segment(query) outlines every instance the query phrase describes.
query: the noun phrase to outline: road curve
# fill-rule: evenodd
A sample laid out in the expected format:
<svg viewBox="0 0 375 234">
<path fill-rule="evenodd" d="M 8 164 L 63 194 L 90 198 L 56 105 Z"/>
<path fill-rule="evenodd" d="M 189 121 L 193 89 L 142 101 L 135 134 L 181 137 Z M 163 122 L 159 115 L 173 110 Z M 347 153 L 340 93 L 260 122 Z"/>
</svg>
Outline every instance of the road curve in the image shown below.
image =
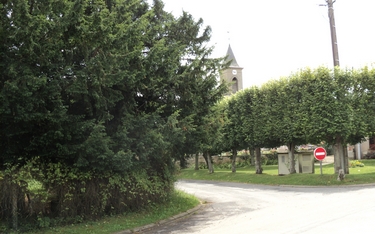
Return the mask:
<svg viewBox="0 0 375 234">
<path fill-rule="evenodd" d="M 178 181 L 175 186 L 179 189 L 196 196 L 206 203 L 204 207 L 193 214 L 187 217 L 142 231 L 147 234 L 166 233 L 180 234 L 185 233 L 196 233 L 213 234 L 228 233 L 232 234 L 239 233 L 286 233 L 290 234 L 295 233 L 373 233 L 374 229 L 375 205 L 373 201 L 375 192 L 375 186 L 327 187 L 299 187 L 269 186 L 207 181 Z"/>
</svg>

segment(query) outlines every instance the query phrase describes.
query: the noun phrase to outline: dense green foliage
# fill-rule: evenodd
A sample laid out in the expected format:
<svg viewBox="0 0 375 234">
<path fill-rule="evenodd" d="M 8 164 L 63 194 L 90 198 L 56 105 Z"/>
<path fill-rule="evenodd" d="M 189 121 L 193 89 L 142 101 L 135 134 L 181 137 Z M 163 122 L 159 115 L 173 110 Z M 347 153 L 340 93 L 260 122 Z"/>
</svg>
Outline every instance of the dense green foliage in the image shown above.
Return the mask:
<svg viewBox="0 0 375 234">
<path fill-rule="evenodd" d="M 324 143 L 333 146 L 335 158 L 335 172 L 342 168 L 349 174 L 347 154 L 346 156 L 344 148 L 347 143 L 356 143 L 369 136 L 373 135 L 375 131 L 374 117 L 375 111 L 375 91 L 374 87 L 375 77 L 375 69 L 366 68 L 354 70 L 336 68 L 332 70 L 322 67 L 315 69 L 305 69 L 278 80 L 268 82 L 261 87 L 251 87 L 235 94 L 228 99 L 226 110 L 228 120 L 226 124 L 225 133 L 227 135 L 226 144 L 223 150 L 233 149 L 237 150 L 248 149 L 258 149 L 262 147 L 270 148 L 287 145 L 289 149 L 290 161 L 294 161 L 294 151 L 296 145 L 311 143 L 316 144 Z M 296 172 L 294 167 L 290 167 L 290 173 Z"/>
<path fill-rule="evenodd" d="M 225 66 L 224 59 L 213 59 L 209 57 L 213 49 L 206 45 L 210 38 L 211 29 L 203 26 L 203 20 L 195 21 L 186 11 L 178 19 L 164 11 L 162 1 L 155 0 L 151 7 L 145 0 L 101 0 L 97 1 L 79 0 L 39 1 L 14 0 L 0 2 L 0 149 L 0 170 L 6 170 L 0 193 L 10 195 L 2 197 L 0 215 L 7 218 L 11 216 L 6 202 L 12 197 L 27 193 L 27 187 L 18 193 L 4 193 L 4 189 L 10 186 L 16 191 L 24 177 L 19 174 L 32 164 L 34 168 L 28 178 L 36 178 L 43 183 L 44 191 L 50 193 L 47 202 L 58 202 L 58 216 L 65 209 L 70 209 L 66 216 L 100 216 L 106 213 L 123 212 L 122 205 L 113 205 L 106 197 L 112 196 L 125 206 L 141 207 L 162 197 L 161 192 L 173 191 L 173 159 L 183 159 L 186 153 L 196 153 L 200 148 L 199 139 L 203 138 L 201 125 L 211 106 L 219 100 L 226 91 L 226 87 L 217 83 L 218 72 Z M 88 192 L 100 194 L 95 202 L 79 205 L 87 199 Z M 126 191 L 131 191 L 141 202 L 131 200 Z M 70 195 L 70 202 L 66 203 L 66 194 Z M 51 175 L 51 168 L 57 168 Z M 49 215 L 46 211 L 40 215 Z"/>
</svg>

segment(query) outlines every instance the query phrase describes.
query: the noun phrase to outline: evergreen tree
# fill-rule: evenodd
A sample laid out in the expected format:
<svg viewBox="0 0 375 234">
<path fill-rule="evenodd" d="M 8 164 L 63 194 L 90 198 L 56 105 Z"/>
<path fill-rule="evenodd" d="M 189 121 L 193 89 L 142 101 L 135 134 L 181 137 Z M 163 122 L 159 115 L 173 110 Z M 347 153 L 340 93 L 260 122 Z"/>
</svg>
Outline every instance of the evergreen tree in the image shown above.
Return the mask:
<svg viewBox="0 0 375 234">
<path fill-rule="evenodd" d="M 133 207 L 147 205 L 149 201 L 165 198 L 173 188 L 173 159 L 182 159 L 188 153 L 197 151 L 204 136 L 202 124 L 210 109 L 225 94 L 226 86 L 218 84 L 219 71 L 225 67 L 224 58 L 210 58 L 213 48 L 207 46 L 211 32 L 210 27 L 204 27 L 202 19 L 194 20 L 192 16 L 185 12 L 178 18 L 164 11 L 163 1 L 155 0 L 151 6 L 144 0 L 63 0 L 57 1 L 15 0 L 0 2 L 0 148 L 0 169 L 21 167 L 31 160 L 38 161 L 36 166 L 46 176 L 60 176 L 54 181 L 43 180 L 49 190 L 64 196 L 63 189 L 68 188 L 81 190 L 79 178 L 83 184 L 97 186 L 96 181 L 107 184 L 107 191 L 113 191 L 124 204 L 115 207 Z M 122 191 L 109 183 L 118 174 L 134 191 L 129 195 L 128 187 Z M 61 214 L 72 215 L 87 211 L 76 206 L 63 209 L 64 197 L 59 198 Z M 56 171 L 73 172 L 64 174 L 70 176 L 64 183 L 72 183 L 64 187 L 61 176 Z M 84 199 L 78 191 L 73 199 Z M 105 203 L 99 214 L 103 214 L 109 203 Z M 49 173 L 56 167 L 55 173 Z"/>
</svg>

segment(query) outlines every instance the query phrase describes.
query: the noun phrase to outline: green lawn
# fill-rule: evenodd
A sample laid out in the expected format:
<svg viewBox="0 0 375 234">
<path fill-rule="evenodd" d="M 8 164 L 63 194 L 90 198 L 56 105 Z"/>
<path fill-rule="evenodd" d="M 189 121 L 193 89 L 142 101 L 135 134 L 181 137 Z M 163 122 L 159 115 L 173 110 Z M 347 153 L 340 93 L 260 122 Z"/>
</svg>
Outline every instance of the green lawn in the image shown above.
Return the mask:
<svg viewBox="0 0 375 234">
<path fill-rule="evenodd" d="M 263 170 L 263 174 L 255 174 L 255 167 L 251 166 L 243 168 L 238 168 L 236 173 L 232 173 L 230 169 L 215 169 L 214 174 L 209 174 L 207 169 L 202 169 L 197 171 L 192 168 L 181 170 L 178 176 L 178 179 L 209 180 L 246 183 L 272 185 L 287 185 L 316 186 L 339 185 L 347 185 L 362 184 L 375 183 L 375 160 L 362 160 L 365 166 L 363 167 L 350 168 L 350 173 L 345 177 L 344 181 L 337 181 L 337 176 L 334 172 L 333 164 L 323 165 L 323 175 L 320 174 L 320 165 L 315 165 L 315 174 L 295 174 L 280 176 L 278 174 L 278 166 L 274 165 L 262 166 Z"/>
</svg>

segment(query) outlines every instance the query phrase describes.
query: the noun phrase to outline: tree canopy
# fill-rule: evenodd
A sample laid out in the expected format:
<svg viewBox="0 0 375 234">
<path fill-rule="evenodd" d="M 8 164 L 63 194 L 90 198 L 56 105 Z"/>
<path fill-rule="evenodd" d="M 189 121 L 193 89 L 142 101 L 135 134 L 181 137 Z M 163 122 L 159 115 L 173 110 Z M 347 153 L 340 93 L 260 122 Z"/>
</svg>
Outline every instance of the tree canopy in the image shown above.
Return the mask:
<svg viewBox="0 0 375 234">
<path fill-rule="evenodd" d="M 313 69 L 307 68 L 291 74 L 290 76 L 270 81 L 259 87 L 250 87 L 230 97 L 227 103 L 227 112 L 228 120 L 223 130 L 226 137 L 226 146 L 222 150 L 234 149 L 239 150 L 250 148 L 254 149 L 262 147 L 267 148 L 275 148 L 282 145 L 288 145 L 290 160 L 294 162 L 294 154 L 295 146 L 308 143 L 317 144 L 327 143 L 334 146 L 335 162 L 335 170 L 344 169 L 348 174 L 348 163 L 344 148 L 349 143 L 356 143 L 374 134 L 374 87 L 372 83 L 375 78 L 374 69 L 366 67 L 362 69 L 344 69 L 336 68 L 331 70 L 324 67 Z M 294 172 L 295 168 L 291 166 L 290 171 Z"/>
<path fill-rule="evenodd" d="M 201 150 L 200 140 L 205 136 L 203 124 L 212 105 L 219 101 L 226 91 L 226 85 L 218 83 L 219 72 L 227 66 L 223 58 L 211 58 L 213 48 L 207 45 L 211 36 L 211 28 L 204 25 L 202 19 L 194 19 L 187 11 L 177 18 L 166 12 L 162 1 L 154 0 L 152 6 L 145 0 L 63 0 L 55 1 L 27 0 L 0 1 L 0 170 L 21 168 L 31 162 L 36 162 L 33 166 L 46 176 L 56 176 L 60 178 L 43 179 L 43 184 L 56 194 L 60 194 L 60 211 L 66 215 L 79 214 L 86 211 L 74 205 L 64 209 L 62 201 L 85 198 L 81 191 L 95 190 L 98 183 L 107 188 L 96 202 L 103 202 L 102 210 L 94 214 L 102 214 L 119 202 L 117 208 L 142 206 L 156 200 L 162 200 L 173 188 L 173 177 L 171 173 L 174 159 L 183 159 L 185 154 Z M 0 207 L 8 201 L 0 199 Z M 5 188 L 5 182 L 0 184 L 1 189 Z M 110 200 L 116 193 L 117 199 Z M 65 181 L 59 184 L 52 181 Z M 76 196 L 67 198 L 70 193 Z"/>
<path fill-rule="evenodd" d="M 43 162 L 60 162 L 87 170 L 110 170 L 123 171 L 136 164 L 160 157 L 168 151 L 168 158 L 183 154 L 190 148 L 186 144 L 189 134 L 194 134 L 211 105 L 222 97 L 224 86 L 218 86 L 217 77 L 224 60 L 209 58 L 213 48 L 205 46 L 210 39 L 211 27 L 203 27 L 203 19 L 195 21 L 191 15 L 185 12 L 178 19 L 164 11 L 162 1 L 155 1 L 152 7 L 145 1 L 137 0 L 115 1 L 35 1 L 7 1 L 1 5 L 1 88 L 1 104 L 0 111 L 1 125 L 1 165 L 23 163 L 38 155 Z"/>
</svg>

